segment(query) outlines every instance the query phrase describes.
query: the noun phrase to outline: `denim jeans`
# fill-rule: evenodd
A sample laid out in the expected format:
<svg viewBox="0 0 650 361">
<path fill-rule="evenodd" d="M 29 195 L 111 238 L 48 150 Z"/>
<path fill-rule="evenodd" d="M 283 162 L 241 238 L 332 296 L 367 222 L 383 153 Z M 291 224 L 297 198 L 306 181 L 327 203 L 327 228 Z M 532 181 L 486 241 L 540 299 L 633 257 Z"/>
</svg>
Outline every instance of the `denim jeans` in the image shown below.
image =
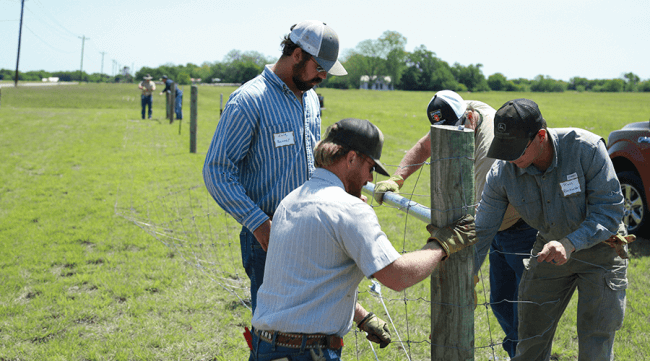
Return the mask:
<svg viewBox="0 0 650 361">
<path fill-rule="evenodd" d="M 313 361 L 314 359 L 311 354 L 310 349 L 304 349 L 289 348 L 275 345 L 262 340 L 253 331 L 253 339 L 252 341 L 253 349 L 250 354 L 249 361 L 270 361 L 287 357 L 292 361 Z M 337 350 L 329 349 L 314 349 L 315 354 L 318 355 L 322 352 L 323 360 L 333 361 L 337 361 L 341 360 L 341 356 L 342 348 Z"/>
<path fill-rule="evenodd" d="M 242 227 L 242 230 L 240 234 L 240 241 L 243 266 L 250 280 L 251 286 L 251 305 L 253 313 L 255 311 L 257 303 L 257 292 L 263 281 L 264 275 L 264 271 L 267 253 L 263 249 L 253 234 L 246 227 Z"/>
<path fill-rule="evenodd" d="M 559 321 L 576 289 L 578 290 L 577 320 L 576 324 L 579 348 L 578 361 L 606 361 L 614 359 L 613 348 L 615 333 L 622 325 L 624 319 L 627 282 L 627 261 L 619 257 L 614 249 L 602 242 L 592 247 L 574 252 L 566 264 L 559 266 L 545 262 L 537 262 L 536 258 L 532 257 L 524 263 L 525 268 L 519 290 L 519 299 L 527 302 L 519 304 L 519 342 L 516 356 L 513 360 L 529 361 L 548 360 L 552 349 L 552 341 Z M 540 239 L 533 246 L 532 254 L 537 254 L 544 246 L 544 240 Z"/>
<path fill-rule="evenodd" d="M 180 95 L 177 91 L 175 99 L 175 107 L 176 119 L 181 120 L 182 120 L 183 116 L 182 115 L 182 103 L 183 93 L 180 93 Z"/>
<path fill-rule="evenodd" d="M 515 356 L 518 337 L 518 290 L 521 277 L 524 271 L 523 260 L 529 258 L 531 250 L 536 240 L 537 231 L 522 220 L 509 228 L 497 233 L 491 245 L 489 254 L 490 274 L 490 301 L 493 312 L 504 332 L 505 336 L 502 346 L 511 358 Z"/>
<path fill-rule="evenodd" d="M 142 119 L 145 119 L 145 109 L 148 105 L 148 117 L 151 118 L 152 116 L 152 95 L 142 95 L 141 98 L 142 115 Z"/>
</svg>

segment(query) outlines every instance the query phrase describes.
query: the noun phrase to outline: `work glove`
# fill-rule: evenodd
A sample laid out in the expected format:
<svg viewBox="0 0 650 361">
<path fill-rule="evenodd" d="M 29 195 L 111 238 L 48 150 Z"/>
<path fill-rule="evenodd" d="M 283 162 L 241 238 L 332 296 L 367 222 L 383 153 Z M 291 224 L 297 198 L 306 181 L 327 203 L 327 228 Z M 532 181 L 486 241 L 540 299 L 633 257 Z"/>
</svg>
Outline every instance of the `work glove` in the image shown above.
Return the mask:
<svg viewBox="0 0 650 361">
<path fill-rule="evenodd" d="M 431 224 L 427 225 L 427 230 L 431 233 L 431 237 L 426 242 L 437 241 L 446 253 L 446 257 L 442 259 L 447 259 L 450 255 L 476 243 L 478 240 L 476 236 L 474 217 L 469 214 L 465 214 L 456 221 L 449 225 L 442 228 L 437 228 Z"/>
<path fill-rule="evenodd" d="M 618 234 L 611 237 L 604 242 L 613 248 L 614 248 L 619 256 L 624 259 L 628 259 L 629 257 L 627 251 L 626 245 L 635 241 L 637 236 L 631 235 L 623 236 Z"/>
<path fill-rule="evenodd" d="M 385 192 L 392 192 L 397 193 L 404 183 L 404 179 L 398 175 L 394 175 L 387 180 L 379 182 L 375 185 L 373 196 L 378 203 L 382 205 Z"/>
<path fill-rule="evenodd" d="M 359 329 L 367 333 L 367 339 L 373 342 L 380 344 L 380 348 L 385 348 L 391 341 L 391 337 L 389 329 L 387 323 L 382 320 L 375 315 L 371 312 L 358 323 Z"/>
</svg>

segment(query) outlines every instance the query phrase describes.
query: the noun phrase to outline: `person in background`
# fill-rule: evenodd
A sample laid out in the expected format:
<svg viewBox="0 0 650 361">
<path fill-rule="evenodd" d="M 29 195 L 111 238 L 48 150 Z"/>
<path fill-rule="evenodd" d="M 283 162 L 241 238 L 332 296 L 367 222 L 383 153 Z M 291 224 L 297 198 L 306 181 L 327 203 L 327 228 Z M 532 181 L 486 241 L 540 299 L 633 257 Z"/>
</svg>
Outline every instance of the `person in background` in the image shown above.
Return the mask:
<svg viewBox="0 0 650 361">
<path fill-rule="evenodd" d="M 226 104 L 207 153 L 203 169 L 204 181 L 209 192 L 220 206 L 242 225 L 240 236 L 242 262 L 251 283 L 251 304 L 253 312 L 256 307 L 257 291 L 264 279 L 264 267 L 272 220 L 277 206 L 286 195 L 309 179 L 314 172 L 313 149 L 320 136 L 321 119 L 319 98 L 313 89 L 330 74 L 340 76 L 348 74 L 338 60 L 339 48 L 338 35 L 330 26 L 321 21 L 309 20 L 293 25 L 281 43 L 282 55 L 275 64 L 267 65 L 262 73 L 233 92 Z"/>
<path fill-rule="evenodd" d="M 519 342 L 513 360 L 522 361 L 548 360 L 551 354 L 553 337 L 559 321 L 575 290 L 578 289 L 577 328 L 580 360 L 599 361 L 614 360 L 613 345 L 616 331 L 621 327 L 624 317 L 627 280 L 627 244 L 635 238 L 625 238 L 626 231 L 622 219 L 624 211 L 624 200 L 615 171 L 602 138 L 585 130 L 574 128 L 548 128 L 537 104 L 530 99 L 516 99 L 506 102 L 496 113 L 494 119 L 494 138 L 487 153 L 488 157 L 497 159 L 488 174 L 483 194 L 476 213 L 476 232 L 480 242 L 490 243 L 500 227 L 509 204 L 515 208 L 524 220 L 538 231 L 537 239 L 528 259 L 523 262 L 525 268 L 519 288 Z"/>
<path fill-rule="evenodd" d="M 537 231 L 524 221 L 513 207 L 509 205 L 501 225 L 492 242 L 484 242 L 476 245 L 474 272 L 475 276 L 474 281 L 478 282 L 478 273 L 489 249 L 490 268 L 489 272 L 490 284 L 490 301 L 492 309 L 505 334 L 502 345 L 511 358 L 515 355 L 518 336 L 517 298 L 519 282 L 524 269 L 523 262 L 535 242 Z M 463 100 L 459 94 L 450 90 L 444 90 L 436 93 L 427 105 L 427 115 L 431 124 L 462 126 L 474 130 L 475 147 L 474 160 L 475 202 L 479 202 L 484 189 L 486 176 L 495 160 L 487 156 L 488 149 L 494 137 L 494 117 L 496 110 L 487 104 L 476 100 Z M 394 174 L 387 180 L 378 182 L 375 188 L 374 197 L 381 205 L 385 192 L 398 192 L 407 178 L 431 157 L 431 147 L 430 134 L 427 133 L 406 153 Z"/>
<path fill-rule="evenodd" d="M 264 280 L 258 292 L 258 305 L 253 315 L 253 335 L 250 361 L 286 360 L 340 360 L 342 348 L 342 337 L 349 332 L 354 321 L 361 331 L 366 331 L 368 339 L 385 347 L 392 341 L 388 325 L 357 302 L 358 285 L 364 277 L 373 278 L 395 291 L 399 291 L 418 283 L 430 275 L 445 257 L 472 244 L 475 240 L 472 215 L 466 215 L 450 226 L 435 230 L 420 250 L 401 254 L 394 248 L 381 228 L 374 210 L 360 197 L 363 186 L 373 179 L 373 171 L 389 176 L 380 160 L 383 144 L 383 136 L 380 130 L 367 120 L 346 118 L 327 128 L 325 139 L 318 143 L 314 151 L 316 169 L 311 179 L 287 195 L 276 209 L 271 230 Z"/>
<path fill-rule="evenodd" d="M 138 87 L 142 92 L 141 99 L 142 115 L 142 119 L 145 119 L 145 109 L 148 105 L 148 119 L 152 119 L 152 94 L 155 89 L 155 84 L 152 80 L 151 74 L 147 74 L 143 77 L 143 81 L 139 83 Z"/>
<path fill-rule="evenodd" d="M 160 95 L 163 95 L 165 93 L 171 92 L 173 86 L 175 90 L 175 107 L 174 111 L 176 115 L 176 119 L 182 120 L 182 105 L 183 91 L 179 88 L 175 82 L 167 77 L 167 75 L 163 75 L 161 80 L 166 87 L 161 91 Z M 172 120 L 170 124 L 174 121 Z"/>
</svg>

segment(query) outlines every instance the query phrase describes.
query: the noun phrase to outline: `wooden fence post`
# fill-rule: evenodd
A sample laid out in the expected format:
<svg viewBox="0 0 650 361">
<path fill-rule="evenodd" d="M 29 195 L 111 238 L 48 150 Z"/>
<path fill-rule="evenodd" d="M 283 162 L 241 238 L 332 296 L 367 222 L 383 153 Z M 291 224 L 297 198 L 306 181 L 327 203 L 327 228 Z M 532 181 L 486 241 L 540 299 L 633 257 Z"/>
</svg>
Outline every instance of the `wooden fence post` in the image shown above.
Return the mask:
<svg viewBox="0 0 650 361">
<path fill-rule="evenodd" d="M 470 246 L 454 254 L 443 262 L 431 275 L 431 360 L 459 361 L 474 360 L 474 316 L 473 279 L 474 247 Z M 473 130 L 449 126 L 438 126 L 432 125 L 430 134 L 431 144 L 431 221 L 434 226 L 441 227 L 448 225 L 465 214 L 474 214 L 474 171 L 473 167 L 474 149 L 474 134 Z"/>
<path fill-rule="evenodd" d="M 220 116 L 221 116 L 223 109 L 223 93 L 221 93 L 220 96 Z"/>
<path fill-rule="evenodd" d="M 196 153 L 196 144 L 197 122 L 197 108 L 198 92 L 198 88 L 196 85 L 192 85 L 191 90 L 190 115 L 190 153 Z"/>
<path fill-rule="evenodd" d="M 166 94 L 165 92 L 166 106 L 166 115 L 165 119 L 169 119 L 170 115 L 170 94 L 168 91 Z"/>
</svg>

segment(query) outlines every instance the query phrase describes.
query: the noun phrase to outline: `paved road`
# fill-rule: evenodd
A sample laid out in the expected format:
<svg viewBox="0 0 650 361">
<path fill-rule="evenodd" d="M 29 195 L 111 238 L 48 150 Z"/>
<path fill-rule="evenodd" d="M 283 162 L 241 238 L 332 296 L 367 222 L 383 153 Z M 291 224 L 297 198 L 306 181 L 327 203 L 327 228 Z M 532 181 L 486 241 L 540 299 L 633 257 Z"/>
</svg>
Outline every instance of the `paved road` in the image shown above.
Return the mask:
<svg viewBox="0 0 650 361">
<path fill-rule="evenodd" d="M 48 86 L 69 85 L 76 85 L 79 83 L 77 82 L 55 82 L 57 83 L 51 82 L 22 82 L 18 81 L 18 87 L 29 86 Z M 14 83 L 13 81 L 11 82 L 0 82 L 0 88 L 5 87 L 14 87 Z"/>
</svg>

